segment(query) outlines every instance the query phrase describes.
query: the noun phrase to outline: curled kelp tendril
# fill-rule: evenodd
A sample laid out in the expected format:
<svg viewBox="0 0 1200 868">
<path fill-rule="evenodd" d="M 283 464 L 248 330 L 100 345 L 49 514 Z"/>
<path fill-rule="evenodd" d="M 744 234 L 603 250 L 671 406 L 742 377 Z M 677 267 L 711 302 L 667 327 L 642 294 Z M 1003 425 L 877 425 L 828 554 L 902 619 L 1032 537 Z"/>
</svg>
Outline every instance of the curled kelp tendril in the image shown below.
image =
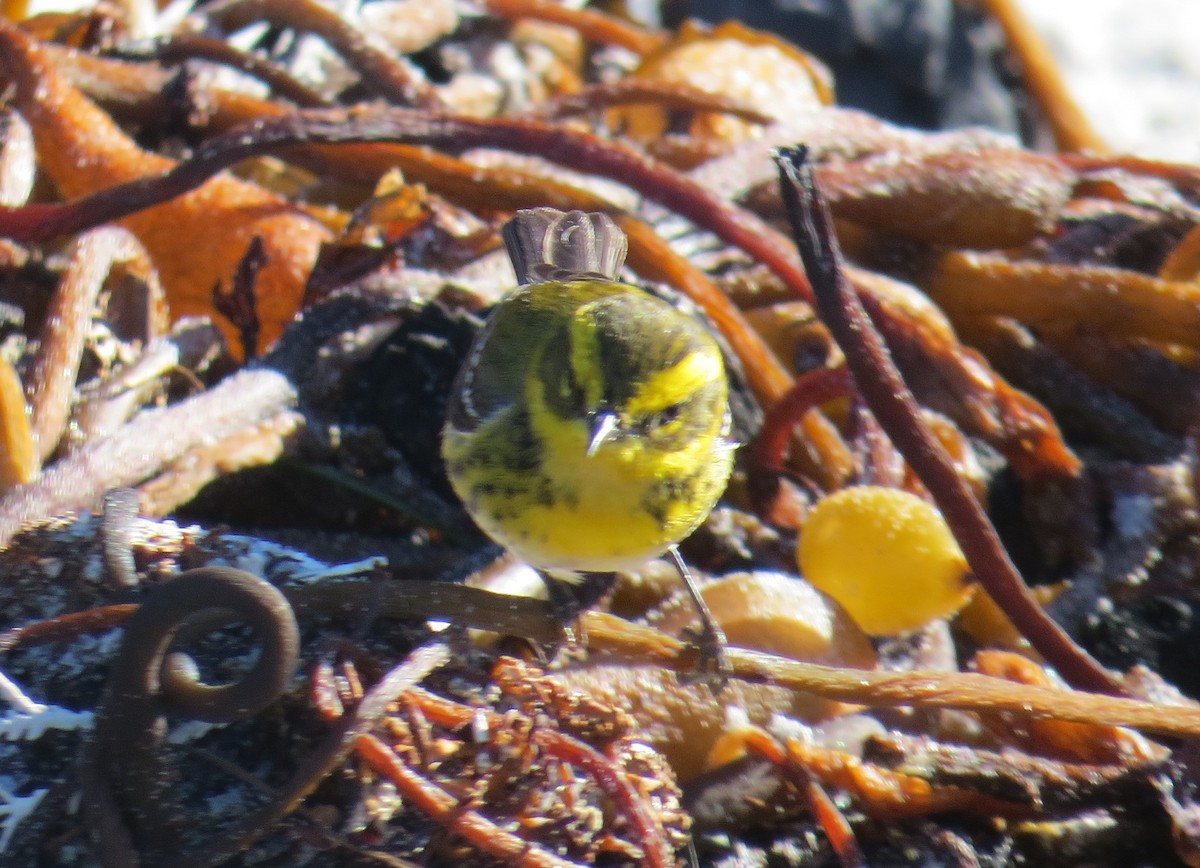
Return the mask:
<svg viewBox="0 0 1200 868">
<path fill-rule="evenodd" d="M 122 644 L 112 664 L 108 685 L 97 709 L 94 737 L 83 762 L 83 779 L 89 824 L 98 843 L 99 855 L 106 866 L 137 866 L 142 860 L 138 854 L 180 852 L 178 821 L 171 810 L 171 771 L 163 752 L 167 714 L 222 724 L 251 717 L 275 701 L 289 684 L 298 661 L 299 633 L 291 607 L 279 590 L 246 571 L 221 567 L 204 567 L 186 572 L 158 589 L 126 623 Z M 260 648 L 256 662 L 235 682 L 216 685 L 200 681 L 193 659 L 172 647 L 236 622 L 251 626 Z"/>
</svg>

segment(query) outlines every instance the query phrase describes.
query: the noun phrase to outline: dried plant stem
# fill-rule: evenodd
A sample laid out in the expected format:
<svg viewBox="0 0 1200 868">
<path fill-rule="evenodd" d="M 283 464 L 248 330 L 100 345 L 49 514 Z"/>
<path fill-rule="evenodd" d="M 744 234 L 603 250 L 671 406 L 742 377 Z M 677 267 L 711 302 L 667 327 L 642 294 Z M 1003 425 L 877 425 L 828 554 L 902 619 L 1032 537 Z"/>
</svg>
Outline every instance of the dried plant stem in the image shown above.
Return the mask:
<svg viewBox="0 0 1200 868">
<path fill-rule="evenodd" d="M 776 270 L 804 299 L 809 296 L 808 284 L 787 239 L 753 214 L 715 195 L 684 175 L 632 149 L 583 132 L 543 122 L 495 118 L 483 120 L 408 109 L 371 109 L 367 110 L 307 110 L 249 122 L 202 144 L 191 158 L 162 174 L 111 188 L 61 205 L 33 205 L 20 209 L 0 209 L 0 232 L 21 241 L 43 240 L 115 220 L 187 192 L 219 172 L 246 158 L 278 153 L 297 145 L 400 142 L 457 148 L 490 147 L 536 153 L 568 167 L 617 179 L 725 239 Z M 772 399 L 781 396 L 790 384 L 790 377 L 773 373 L 765 390 Z"/>
<path fill-rule="evenodd" d="M 801 375 L 783 397 L 768 409 L 763 424 L 748 450 L 748 463 L 754 469 L 778 474 L 783 471 L 797 418 L 807 415 L 813 408 L 832 400 L 852 394 L 854 384 L 844 364 L 834 368 L 818 368 Z"/>
<path fill-rule="evenodd" d="M 239 852 L 243 852 L 277 822 L 297 808 L 305 797 L 315 789 L 349 754 L 361 738 L 374 728 L 387 709 L 403 692 L 416 686 L 435 670 L 446 664 L 451 657 L 448 647 L 442 642 L 434 641 L 413 650 L 408 657 L 390 670 L 364 697 L 352 714 L 346 716 L 336 731 L 328 737 L 309 755 L 280 790 L 278 796 L 225 837 L 202 848 L 202 852 L 181 860 L 180 868 L 207 868 L 221 864 Z"/>
<path fill-rule="evenodd" d="M 119 227 L 105 227 L 89 231 L 74 243 L 67 268 L 52 297 L 39 342 L 39 347 L 26 383 L 27 396 L 31 409 L 31 424 L 40 460 L 45 461 L 54 451 L 67 426 L 75 390 L 75 385 L 89 327 L 100 292 L 114 267 L 123 263 L 131 265 L 136 272 L 144 276 L 152 287 L 151 307 L 161 309 L 164 302 L 147 252 L 131 233 Z M 160 316 L 148 318 L 155 325 L 165 317 Z"/>
<path fill-rule="evenodd" d="M 6 359 L 0 359 L 0 495 L 15 486 L 29 483 L 35 479 L 41 464 L 27 408 L 23 387 L 16 369 Z"/>
<path fill-rule="evenodd" d="M 873 706 L 907 706 L 985 712 L 1005 712 L 1024 717 L 1070 721 L 1103 726 L 1128 726 L 1149 734 L 1182 737 L 1200 737 L 1200 706 L 1167 706 L 1133 699 L 1023 684 L 978 674 L 924 671 L 892 672 L 840 668 L 802 662 L 730 646 L 725 652 L 734 678 L 814 693 L 828 699 Z M 630 624 L 610 615 L 590 611 L 582 616 L 581 625 L 591 648 L 653 662 L 685 675 L 695 669 L 695 648 L 651 628 Z"/>
<path fill-rule="evenodd" d="M 721 94 L 714 94 L 687 84 L 632 78 L 626 78 L 615 82 L 602 82 L 590 84 L 577 92 L 555 96 L 540 103 L 529 112 L 531 117 L 550 119 L 579 114 L 614 105 L 641 104 L 698 112 L 717 112 L 730 114 L 751 123 L 770 124 L 774 118 L 744 101 Z"/>
<path fill-rule="evenodd" d="M 1047 44 L 1014 0 L 986 0 L 983 4 L 1000 25 L 1011 48 L 1023 68 L 1025 84 L 1050 122 L 1057 148 L 1064 151 L 1086 151 L 1095 154 L 1104 154 L 1109 150 L 1108 145 L 1096 130 L 1073 97 Z"/>
<path fill-rule="evenodd" d="M 975 576 L 1033 647 L 1074 687 L 1125 696 L 1123 684 L 1078 645 L 1037 603 L 1009 557 L 977 498 L 959 475 L 952 461 L 921 417 L 920 410 L 846 276 L 828 205 L 818 190 L 805 148 L 782 151 L 778 157 L 782 191 L 798 246 L 816 297 L 818 310 L 845 355 L 860 393 L 883 429 L 930 492 L 954 534 Z"/>
<path fill-rule="evenodd" d="M 98 507 L 104 492 L 112 488 L 137 485 L 196 447 L 227 437 L 252 425 L 289 411 L 297 396 L 294 387 L 278 372 L 263 369 L 239 372 L 206 392 L 169 407 L 146 410 L 109 436 L 61 459 L 29 485 L 17 486 L 0 499 L 0 545 L 6 544 L 24 524 L 69 510 Z"/>
<path fill-rule="evenodd" d="M 663 44 L 668 39 L 665 33 L 645 29 L 592 9 L 576 9 L 563 4 L 546 0 L 482 0 L 484 6 L 495 15 L 513 19 L 529 18 L 558 24 L 575 29 L 583 38 L 596 42 L 620 46 L 638 54 L 646 54 Z"/>
<path fill-rule="evenodd" d="M 329 100 L 288 73 L 280 67 L 253 54 L 240 50 L 221 40 L 190 33 L 181 33 L 165 37 L 154 44 L 149 55 L 165 64 L 176 64 L 193 59 L 200 59 L 228 66 L 258 79 L 268 86 L 275 95 L 303 107 L 322 107 L 332 105 Z"/>
<path fill-rule="evenodd" d="M 389 101 L 397 104 L 433 107 L 441 105 L 441 99 L 420 71 L 403 57 L 395 57 L 381 45 L 377 45 L 369 34 L 351 24 L 339 14 L 314 0 L 229 0 L 207 7 L 204 12 L 208 18 L 230 29 L 238 29 L 260 20 L 281 28 L 288 28 L 314 34 L 323 39 L 359 73 L 364 85 Z"/>
<path fill-rule="evenodd" d="M 449 831 L 471 843 L 483 852 L 505 864 L 528 866 L 532 868 L 576 868 L 577 864 L 529 843 L 518 835 L 493 823 L 477 811 L 464 810 L 458 798 L 409 769 L 381 739 L 368 733 L 358 736 L 355 745 L 358 755 L 378 774 L 390 780 L 402 796 L 427 816 L 444 825 Z"/>
<path fill-rule="evenodd" d="M 330 614 L 336 612 L 370 613 L 391 618 L 452 620 L 457 626 L 522 637 L 536 643 L 548 645 L 561 641 L 563 634 L 553 605 L 546 600 L 498 593 L 461 584 L 407 579 L 379 584 L 359 580 L 325 581 L 280 589 L 299 617 Z M 135 603 L 120 603 L 61 615 L 13 627 L 0 633 L 0 656 L 16 649 L 75 639 L 82 635 L 101 633 L 119 626 L 140 607 Z"/>
</svg>

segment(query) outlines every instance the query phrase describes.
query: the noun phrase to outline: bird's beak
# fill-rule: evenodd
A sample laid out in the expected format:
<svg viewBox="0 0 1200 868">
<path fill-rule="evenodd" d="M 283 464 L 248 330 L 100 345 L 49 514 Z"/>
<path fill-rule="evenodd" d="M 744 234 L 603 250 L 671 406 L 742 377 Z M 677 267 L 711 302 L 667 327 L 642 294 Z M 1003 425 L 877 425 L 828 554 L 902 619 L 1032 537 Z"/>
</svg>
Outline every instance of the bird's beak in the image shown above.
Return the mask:
<svg viewBox="0 0 1200 868">
<path fill-rule="evenodd" d="M 586 453 L 588 457 L 593 456 L 608 437 L 617 429 L 618 421 L 616 414 L 609 412 L 604 412 L 591 417 L 588 422 L 590 437 Z"/>
</svg>

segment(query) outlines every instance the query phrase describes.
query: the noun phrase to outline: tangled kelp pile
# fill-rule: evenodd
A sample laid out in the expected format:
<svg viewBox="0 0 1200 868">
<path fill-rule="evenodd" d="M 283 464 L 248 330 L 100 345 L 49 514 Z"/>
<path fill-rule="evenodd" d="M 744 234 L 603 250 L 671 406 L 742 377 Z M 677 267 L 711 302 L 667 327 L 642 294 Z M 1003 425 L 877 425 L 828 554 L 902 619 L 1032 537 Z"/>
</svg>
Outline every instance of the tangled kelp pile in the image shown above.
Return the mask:
<svg viewBox="0 0 1200 868">
<path fill-rule="evenodd" d="M 155 10 L 136 4 L 0 25 L 0 72 L 9 99 L 0 174 L 4 211 L 0 603 L 3 607 L 0 838 L 6 864 L 677 864 L 692 841 L 701 864 L 1129 864 L 1197 864 L 1192 738 L 1200 731 L 1192 653 L 1197 562 L 1195 444 L 1200 169 L 1105 155 L 1084 135 L 1089 153 L 1036 154 L 983 129 L 922 134 L 834 105 L 834 85 L 818 62 L 780 39 L 733 24 L 659 32 L 604 13 L 531 0 L 365 4 L 353 18 L 305 0 L 230 0 Z M 496 592 L 534 578 L 489 545 L 467 521 L 440 472 L 437 444 L 447 392 L 485 307 L 513 285 L 497 231 L 515 208 L 606 210 L 629 236 L 631 273 L 711 321 L 732 360 L 741 459 L 725 500 L 683 550 L 729 640 L 727 680 L 697 677 L 691 618 L 665 565 L 584 583 L 595 604 L 565 638 L 550 603 Z M 873 599 L 829 598 L 798 577 L 795 546 L 814 507 L 851 485 L 905 490 L 940 506 L 979 587 L 900 632 L 866 622 Z M 896 572 L 921 576 L 920 554 L 903 553 Z M 195 678 L 232 684 L 207 693 Z"/>
</svg>

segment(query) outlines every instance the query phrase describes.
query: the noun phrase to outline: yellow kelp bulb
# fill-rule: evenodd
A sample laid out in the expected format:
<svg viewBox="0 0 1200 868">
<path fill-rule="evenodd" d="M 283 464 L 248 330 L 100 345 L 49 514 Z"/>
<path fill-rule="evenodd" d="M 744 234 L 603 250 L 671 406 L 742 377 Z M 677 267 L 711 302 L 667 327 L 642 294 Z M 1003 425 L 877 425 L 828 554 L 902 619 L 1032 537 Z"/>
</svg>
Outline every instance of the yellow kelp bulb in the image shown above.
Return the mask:
<svg viewBox="0 0 1200 868">
<path fill-rule="evenodd" d="M 919 628 L 931 621 L 955 613 L 969 600 L 974 588 L 964 556 L 937 509 L 916 496 L 901 490 L 874 486 L 845 488 L 820 500 L 810 514 L 802 530 L 796 556 L 803 576 L 813 585 L 838 601 L 865 632 L 872 635 L 893 635 Z"/>
</svg>

